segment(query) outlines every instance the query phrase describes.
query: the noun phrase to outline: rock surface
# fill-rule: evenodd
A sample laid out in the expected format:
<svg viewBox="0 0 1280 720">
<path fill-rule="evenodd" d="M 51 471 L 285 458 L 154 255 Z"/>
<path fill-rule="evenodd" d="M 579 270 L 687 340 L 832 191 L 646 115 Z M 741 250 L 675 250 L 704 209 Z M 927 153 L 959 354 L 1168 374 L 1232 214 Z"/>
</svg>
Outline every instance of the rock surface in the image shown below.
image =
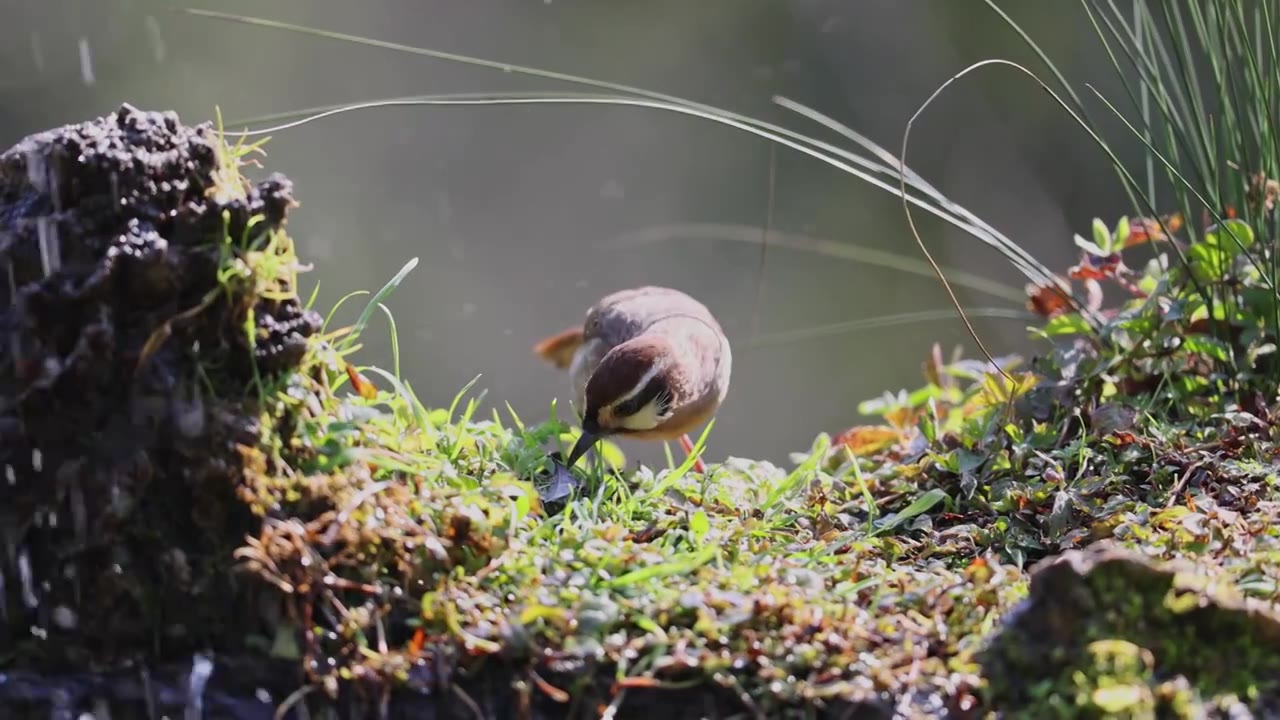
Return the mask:
<svg viewBox="0 0 1280 720">
<path fill-rule="evenodd" d="M 290 181 L 276 174 L 254 187 L 227 169 L 216 132 L 207 124 L 185 127 L 174 113 L 142 112 L 127 105 L 104 117 L 31 135 L 0 156 L 0 465 L 5 475 L 0 513 L 1 565 L 4 577 L 0 645 L 83 665 L 115 659 L 116 650 L 149 647 L 187 653 L 199 648 L 230 619 L 218 603 L 231 598 L 228 547 L 253 526 L 251 516 L 234 497 L 240 463 L 235 445 L 256 443 L 259 430 L 251 384 L 295 365 L 321 320 L 293 299 L 272 300 L 234 271 L 237 258 L 270 242 L 292 204 Z M 246 321 L 254 324 L 252 349 Z"/>
</svg>

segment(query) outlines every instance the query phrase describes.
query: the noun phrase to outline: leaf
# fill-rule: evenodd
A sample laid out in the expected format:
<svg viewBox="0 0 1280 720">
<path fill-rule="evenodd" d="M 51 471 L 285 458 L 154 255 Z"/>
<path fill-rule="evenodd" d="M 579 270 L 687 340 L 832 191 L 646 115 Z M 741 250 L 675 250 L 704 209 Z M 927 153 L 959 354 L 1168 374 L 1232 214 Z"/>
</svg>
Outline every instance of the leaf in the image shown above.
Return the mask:
<svg viewBox="0 0 1280 720">
<path fill-rule="evenodd" d="M 354 389 L 356 390 L 360 397 L 366 400 L 372 400 L 376 398 L 377 394 L 377 389 L 375 385 L 366 378 L 353 366 L 349 363 L 344 363 L 346 373 Z"/>
<path fill-rule="evenodd" d="M 539 494 L 542 501 L 549 503 L 564 499 L 582 484 L 579 481 L 560 460 L 552 457 L 552 475 L 545 483 L 539 483 Z"/>
<path fill-rule="evenodd" d="M 1233 256 L 1242 249 L 1246 250 L 1255 242 L 1255 235 L 1253 229 L 1246 222 L 1236 219 L 1227 219 L 1220 225 L 1206 232 L 1205 239 L 1206 243 L 1214 244 L 1227 251 Z"/>
<path fill-rule="evenodd" d="M 1225 275 L 1228 259 L 1228 251 L 1211 242 L 1206 237 L 1206 241 L 1192 244 L 1186 252 L 1192 275 L 1199 281 L 1203 283 L 1212 283 L 1221 279 Z"/>
<path fill-rule="evenodd" d="M 1070 522 L 1075 504 L 1075 500 L 1068 491 L 1060 491 L 1056 493 L 1049 519 L 1049 527 L 1051 536 L 1055 538 L 1061 537 L 1066 530 Z"/>
<path fill-rule="evenodd" d="M 832 441 L 832 446 L 842 446 L 855 456 L 864 457 L 870 456 L 889 448 L 899 442 L 902 438 L 902 433 L 895 428 L 883 426 L 856 426 L 840 433 Z"/>
<path fill-rule="evenodd" d="M 931 398 L 926 405 L 925 412 L 921 414 L 917 426 L 922 435 L 929 445 L 937 441 L 939 420 L 936 402 Z"/>
<path fill-rule="evenodd" d="M 1074 243 L 1088 254 L 1098 256 L 1105 256 L 1110 254 L 1099 245 L 1086 239 L 1079 235 L 1074 235 Z"/>
<path fill-rule="evenodd" d="M 614 442 L 607 439 L 601 439 L 595 444 L 594 449 L 598 457 L 602 459 L 611 469 L 620 471 L 625 469 L 626 461 L 625 455 L 619 446 Z M 572 431 L 558 434 L 558 440 L 568 446 L 572 446 L 581 434 L 581 429 L 573 429 Z"/>
<path fill-rule="evenodd" d="M 1059 286 L 1050 284 L 1040 285 L 1030 283 L 1025 286 L 1027 297 L 1026 306 L 1028 310 L 1042 317 L 1051 318 L 1060 313 L 1068 311 L 1071 307 L 1071 301 L 1068 294 Z"/>
<path fill-rule="evenodd" d="M 1137 411 L 1133 408 L 1118 402 L 1107 402 L 1099 405 L 1088 413 L 1089 421 L 1094 432 L 1101 436 L 1120 431 L 1127 431 L 1132 428 L 1137 417 Z"/>
<path fill-rule="evenodd" d="M 603 439 L 597 443 L 597 451 L 599 455 L 612 469 L 620 471 L 625 469 L 626 459 L 625 455 L 619 446 L 611 440 Z"/>
<path fill-rule="evenodd" d="M 1090 330 L 1088 323 L 1080 313 L 1071 312 L 1057 315 L 1049 319 L 1042 328 L 1044 333 L 1051 336 L 1075 334 L 1087 334 Z"/>
<path fill-rule="evenodd" d="M 663 577 L 688 575 L 701 566 L 712 560 L 718 551 L 717 547 L 709 546 L 694 554 L 690 555 L 664 563 L 647 566 L 606 581 L 603 585 L 608 588 L 616 588 L 628 586 Z"/>
<path fill-rule="evenodd" d="M 704 510 L 699 510 L 690 517 L 689 524 L 689 528 L 694 540 L 696 544 L 701 544 L 710 529 L 710 523 Z"/>
<path fill-rule="evenodd" d="M 407 262 L 369 301 L 359 317 L 352 330 L 339 344 L 339 350 L 348 348 L 353 344 L 363 331 L 377 306 L 384 299 L 391 294 L 407 275 L 411 271 L 416 267 L 419 261 L 416 256 Z"/>
<path fill-rule="evenodd" d="M 568 619 L 568 613 L 565 609 L 557 607 L 536 604 L 527 607 L 523 609 L 518 617 L 518 623 L 521 625 L 528 625 L 539 619 L 545 619 L 553 621 L 556 625 L 563 625 Z"/>
<path fill-rule="evenodd" d="M 1114 234 L 1111 249 L 1121 248 L 1125 247 L 1130 234 L 1130 222 L 1128 216 L 1122 216 L 1118 222 Z"/>
<path fill-rule="evenodd" d="M 1229 360 L 1229 349 L 1225 343 L 1210 336 L 1198 334 L 1189 334 L 1183 337 L 1183 348 L 1192 353 L 1209 357 L 1224 363 Z"/>
<path fill-rule="evenodd" d="M 1113 715 L 1119 714 L 1142 703 L 1143 690 L 1140 686 L 1127 684 L 1107 687 L 1099 687 L 1094 690 L 1091 697 L 1093 704 L 1108 714 Z"/>
<path fill-rule="evenodd" d="M 1111 233 L 1103 221 L 1099 218 L 1094 218 L 1092 225 L 1093 242 L 1101 251 L 1101 255 L 1110 255 L 1113 241 Z"/>
<path fill-rule="evenodd" d="M 934 488 L 920 496 L 906 508 L 899 512 L 884 518 L 869 535 L 874 536 L 887 532 L 928 511 L 940 502 L 949 498 L 948 494 L 939 488 Z"/>
<path fill-rule="evenodd" d="M 992 372 L 983 377 L 980 392 L 965 405 L 967 410 L 974 412 L 1002 405 L 1011 400 L 1015 400 L 1036 386 L 1039 381 L 1039 376 L 1031 372 L 1012 373 L 1011 376 L 1016 384 L 1011 387 L 1004 375 Z"/>
</svg>

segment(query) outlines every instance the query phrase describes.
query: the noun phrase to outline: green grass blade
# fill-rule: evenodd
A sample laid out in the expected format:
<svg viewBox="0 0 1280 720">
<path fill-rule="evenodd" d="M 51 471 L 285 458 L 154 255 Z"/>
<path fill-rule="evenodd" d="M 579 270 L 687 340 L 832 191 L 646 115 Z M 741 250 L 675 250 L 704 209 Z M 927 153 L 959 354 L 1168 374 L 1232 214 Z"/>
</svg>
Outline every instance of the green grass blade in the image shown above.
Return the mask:
<svg viewBox="0 0 1280 720">
<path fill-rule="evenodd" d="M 795 233 L 789 233 L 772 229 L 767 242 L 772 246 L 837 258 L 930 278 L 934 276 L 932 268 L 925 262 L 896 253 L 851 243 L 837 242 Z M 707 240 L 737 242 L 752 244 L 764 242 L 757 227 L 727 223 L 686 223 L 654 226 L 618 235 L 605 245 L 617 248 L 675 240 Z M 1023 302 L 1026 296 L 1023 290 L 954 268 L 947 268 L 948 277 L 956 284 L 1005 300 Z"/>
<path fill-rule="evenodd" d="M 369 301 L 360 315 L 351 332 L 341 339 L 338 345 L 339 350 L 346 348 L 356 341 L 363 331 L 373 313 L 382 300 L 391 294 L 409 272 L 413 270 L 419 262 L 418 258 L 414 257 L 405 264 Z"/>
<path fill-rule="evenodd" d="M 954 320 L 955 308 L 940 309 L 885 315 L 761 335 L 748 345 L 754 347 L 788 344 L 853 332 L 926 322 Z M 965 310 L 972 317 L 978 317 L 1033 321 L 1035 316 L 1024 310 L 994 307 L 985 307 Z"/>
</svg>

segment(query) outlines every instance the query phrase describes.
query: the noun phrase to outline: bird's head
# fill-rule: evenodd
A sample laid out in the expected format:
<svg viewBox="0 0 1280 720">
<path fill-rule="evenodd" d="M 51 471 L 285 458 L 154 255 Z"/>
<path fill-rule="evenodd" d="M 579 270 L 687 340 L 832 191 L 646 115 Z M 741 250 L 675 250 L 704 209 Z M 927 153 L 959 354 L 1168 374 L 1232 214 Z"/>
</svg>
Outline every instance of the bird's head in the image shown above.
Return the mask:
<svg viewBox="0 0 1280 720">
<path fill-rule="evenodd" d="M 617 434 L 651 433 L 669 421 L 686 400 L 682 396 L 686 384 L 678 379 L 679 369 L 671 343 L 660 335 L 641 335 L 614 347 L 603 358 L 586 384 L 582 420 L 582 434 L 571 451 L 567 463 L 569 467 L 601 438 Z"/>
</svg>

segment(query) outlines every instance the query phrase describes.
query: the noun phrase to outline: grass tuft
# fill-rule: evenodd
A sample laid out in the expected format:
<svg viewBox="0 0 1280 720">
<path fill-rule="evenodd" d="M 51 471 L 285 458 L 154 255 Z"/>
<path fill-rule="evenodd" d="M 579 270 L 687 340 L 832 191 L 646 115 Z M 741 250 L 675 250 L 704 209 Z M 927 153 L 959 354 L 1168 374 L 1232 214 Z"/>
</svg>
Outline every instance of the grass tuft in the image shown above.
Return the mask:
<svg viewBox="0 0 1280 720">
<path fill-rule="evenodd" d="M 819 436 L 786 467 L 731 457 L 697 474 L 689 461 L 657 470 L 612 463 L 547 492 L 554 466 L 545 453 L 572 433 L 552 407 L 547 419 L 482 417 L 473 379 L 445 409 L 426 409 L 396 371 L 367 370 L 390 386 L 355 380 L 346 363 L 367 323 L 412 263 L 370 300 L 354 329 L 318 338 L 286 397 L 269 404 L 264 428 L 292 428 L 244 451 L 252 466 L 241 495 L 263 518 L 262 531 L 240 551 L 246 567 L 282 598 L 312 683 L 330 689 L 355 678 L 404 685 L 426 670 L 474 678 L 500 664 L 538 696 L 616 712 L 643 689 L 668 696 L 701 687 L 726 715 L 900 710 L 920 717 L 978 712 L 1073 717 L 1112 715 L 1198 717 L 1243 703 L 1257 711 L 1279 703 L 1280 520 L 1276 268 L 1276 87 L 1276 1 L 1136 4 L 1132 21 L 1111 2 L 1081 3 L 1129 87 L 1137 119 L 1123 118 L 1150 153 L 1141 172 L 1123 166 L 1097 127 L 1082 99 L 1037 47 L 1061 91 L 1012 61 L 986 60 L 952 78 L 990 66 L 1012 67 L 1042 86 L 1112 160 L 1135 209 L 1126 218 L 1098 219 L 1072 239 L 1080 260 L 1056 273 L 853 130 L 783 98 L 778 102 L 859 146 L 862 155 L 785 128 L 670 96 L 609 83 L 211 11 L 196 14 L 584 84 L 616 94 L 406 98 L 364 105 L 609 104 L 675 112 L 737 128 L 832 165 L 964 230 L 1024 272 L 1030 331 L 1044 349 L 1035 359 L 926 354 L 920 387 L 885 393 L 858 406 L 870 423 Z M 1034 47 L 1033 39 L 990 1 L 989 5 Z M 1135 248 L 1149 258 L 1131 269 Z"/>
</svg>

